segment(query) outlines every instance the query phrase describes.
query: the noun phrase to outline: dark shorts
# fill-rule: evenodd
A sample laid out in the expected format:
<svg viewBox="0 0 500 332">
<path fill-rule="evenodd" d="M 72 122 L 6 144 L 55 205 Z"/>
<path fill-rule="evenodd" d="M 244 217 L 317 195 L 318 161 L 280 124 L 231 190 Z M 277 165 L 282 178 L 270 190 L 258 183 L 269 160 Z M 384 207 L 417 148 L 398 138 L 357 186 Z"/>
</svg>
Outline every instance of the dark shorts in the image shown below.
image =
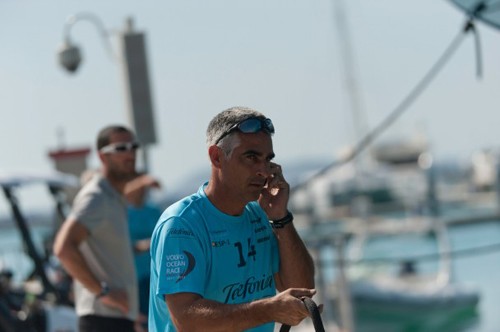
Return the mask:
<svg viewBox="0 0 500 332">
<path fill-rule="evenodd" d="M 128 319 L 122 318 L 113 318 L 94 315 L 87 315 L 79 317 L 79 332 L 112 332 L 116 331 L 125 332 L 134 332 L 134 322 Z"/>
<path fill-rule="evenodd" d="M 150 278 L 148 277 L 140 280 L 139 281 L 139 302 L 140 312 L 147 317 L 148 317 L 149 298 L 150 288 Z"/>
</svg>

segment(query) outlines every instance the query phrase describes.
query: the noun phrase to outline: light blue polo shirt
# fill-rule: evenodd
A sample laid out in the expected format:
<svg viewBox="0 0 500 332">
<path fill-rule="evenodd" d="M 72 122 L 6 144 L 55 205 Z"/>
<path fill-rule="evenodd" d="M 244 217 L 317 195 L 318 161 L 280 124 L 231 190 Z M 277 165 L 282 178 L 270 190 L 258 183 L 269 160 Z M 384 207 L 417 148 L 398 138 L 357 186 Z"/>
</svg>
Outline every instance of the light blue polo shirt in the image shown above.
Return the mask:
<svg viewBox="0 0 500 332">
<path fill-rule="evenodd" d="M 273 276 L 279 270 L 279 257 L 278 244 L 266 215 L 257 202 L 249 202 L 241 216 L 230 216 L 219 211 L 207 198 L 204 189 L 207 184 L 203 184 L 197 193 L 182 199 L 165 210 L 156 226 L 152 236 L 151 253 L 151 272 L 149 326 L 149 332 L 176 331 L 170 318 L 164 295 L 182 292 L 189 292 L 199 294 L 204 298 L 228 304 L 244 303 L 276 295 L 276 289 Z M 271 332 L 275 329 L 273 322 L 248 330 L 254 332 Z"/>
</svg>

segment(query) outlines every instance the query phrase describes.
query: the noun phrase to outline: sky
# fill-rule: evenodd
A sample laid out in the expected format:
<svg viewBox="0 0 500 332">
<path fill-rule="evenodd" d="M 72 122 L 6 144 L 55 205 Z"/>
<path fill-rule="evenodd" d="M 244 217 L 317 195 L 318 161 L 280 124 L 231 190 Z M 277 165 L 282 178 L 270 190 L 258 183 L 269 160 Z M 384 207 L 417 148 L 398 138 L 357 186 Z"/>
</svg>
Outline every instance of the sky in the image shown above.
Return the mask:
<svg viewBox="0 0 500 332">
<path fill-rule="evenodd" d="M 128 17 L 132 17 L 137 31 L 145 32 L 158 143 L 149 148 L 150 172 L 162 182 L 165 190 L 185 189 L 189 176 L 210 169 L 205 144 L 205 128 L 213 116 L 226 108 L 239 105 L 255 108 L 272 119 L 277 130 L 274 138 L 275 160 L 285 167 L 297 161 L 318 160 L 333 161 L 346 146 L 352 146 L 360 136 L 355 133 L 349 91 L 345 85 L 345 49 L 339 36 L 349 36 L 358 102 L 367 129 L 375 127 L 409 94 L 461 30 L 466 16 L 448 0 L 343 0 L 263 0 L 103 1 L 45 0 L 0 0 L 0 152 L 0 170 L 51 171 L 54 166 L 46 154 L 64 144 L 67 148 L 93 146 L 98 129 L 113 123 L 128 123 L 124 84 L 120 63 L 111 59 L 95 26 L 86 21 L 79 21 L 71 27 L 70 37 L 83 51 L 83 61 L 76 73 L 70 75 L 58 65 L 56 53 L 63 40 L 63 30 L 69 15 L 91 13 L 99 18 L 109 33 L 108 41 L 118 53 L 118 37 Z M 405 113 L 379 140 L 412 136 L 422 132 L 428 140 L 435 159 L 455 157 L 467 159 L 476 150 L 497 146 L 500 141 L 500 93 L 500 31 L 477 21 L 482 48 L 483 74 L 481 79 L 476 78 L 474 42 L 471 34 L 467 36 L 451 59 L 428 88 Z M 347 30 L 339 31 L 338 19 L 341 12 L 346 21 Z M 93 150 L 88 166 L 97 167 L 97 159 Z M 336 6 L 343 3 L 343 12 Z"/>
</svg>

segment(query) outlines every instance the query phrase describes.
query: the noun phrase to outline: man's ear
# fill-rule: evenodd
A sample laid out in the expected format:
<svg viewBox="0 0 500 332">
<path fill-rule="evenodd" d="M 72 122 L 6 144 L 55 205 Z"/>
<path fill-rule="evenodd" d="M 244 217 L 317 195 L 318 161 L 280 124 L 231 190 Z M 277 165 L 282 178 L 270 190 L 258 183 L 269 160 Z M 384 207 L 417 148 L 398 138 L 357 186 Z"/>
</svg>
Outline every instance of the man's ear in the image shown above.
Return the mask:
<svg viewBox="0 0 500 332">
<path fill-rule="evenodd" d="M 105 154 L 100 152 L 99 150 L 98 155 L 99 159 L 101 163 L 104 163 L 104 160 Z"/>
<path fill-rule="evenodd" d="M 221 166 L 221 161 L 223 157 L 224 159 L 224 154 L 221 148 L 216 145 L 211 145 L 213 146 L 210 146 L 208 151 L 210 160 L 212 165 L 216 168 L 220 168 Z"/>
</svg>

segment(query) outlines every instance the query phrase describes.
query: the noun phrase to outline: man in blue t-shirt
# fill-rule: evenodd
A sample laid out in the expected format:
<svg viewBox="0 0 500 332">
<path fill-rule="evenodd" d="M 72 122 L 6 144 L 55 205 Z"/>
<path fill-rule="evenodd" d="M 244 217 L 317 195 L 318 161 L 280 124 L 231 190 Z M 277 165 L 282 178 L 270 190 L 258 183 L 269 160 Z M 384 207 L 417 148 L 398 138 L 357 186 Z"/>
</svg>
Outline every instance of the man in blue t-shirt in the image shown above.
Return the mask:
<svg viewBox="0 0 500 332">
<path fill-rule="evenodd" d="M 160 189 L 160 183 L 155 178 L 148 174 L 144 173 L 137 173 L 135 177 L 127 183 L 124 189 L 124 194 L 128 204 L 127 209 L 129 232 L 131 243 L 133 247 L 135 268 L 137 276 L 139 295 L 139 312 L 140 310 L 139 322 L 147 327 L 147 320 L 149 304 L 150 272 L 150 238 L 156 224 L 162 212 L 161 209 L 154 204 L 149 199 L 149 191 L 152 189 Z"/>
<path fill-rule="evenodd" d="M 199 188 L 198 192 L 179 201 L 165 210 L 155 228 L 151 241 L 151 271 L 149 331 L 249 331 L 270 332 L 274 331 L 274 321 L 289 325 L 297 325 L 309 314 L 300 298 L 314 296 L 314 267 L 312 259 L 295 229 L 292 215 L 287 209 L 289 194 L 289 185 L 284 178 L 280 165 L 273 162 L 274 154 L 271 136 L 275 131 L 271 121 L 262 114 L 249 108 L 235 107 L 220 113 L 212 119 L 207 130 L 208 153 L 211 163 L 211 179 Z"/>
</svg>

